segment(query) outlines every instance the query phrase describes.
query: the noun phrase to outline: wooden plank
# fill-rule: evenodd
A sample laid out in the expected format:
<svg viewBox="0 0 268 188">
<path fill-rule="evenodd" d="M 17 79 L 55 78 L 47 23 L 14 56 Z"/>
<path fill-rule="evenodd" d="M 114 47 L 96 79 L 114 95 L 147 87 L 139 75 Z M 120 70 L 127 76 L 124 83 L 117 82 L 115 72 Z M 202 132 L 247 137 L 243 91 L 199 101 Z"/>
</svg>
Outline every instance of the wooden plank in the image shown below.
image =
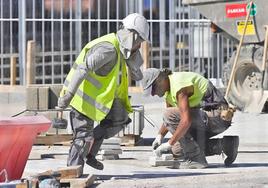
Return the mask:
<svg viewBox="0 0 268 188">
<path fill-rule="evenodd" d="M 27 53 L 26 70 L 27 70 L 26 73 L 26 81 L 27 85 L 32 84 L 36 83 L 35 82 L 35 42 L 31 40 L 27 42 Z"/>
<path fill-rule="evenodd" d="M 120 139 L 122 139 L 121 142 L 121 146 L 135 146 L 137 142 L 139 142 L 141 139 L 141 137 L 137 135 L 125 135 Z"/>
<path fill-rule="evenodd" d="M 14 187 L 17 188 L 28 188 L 28 183 L 27 182 L 23 182 L 18 184 Z M 3 187 L 5 187 L 4 185 Z M 9 187 L 8 185 L 7 187 Z M 11 186 L 10 185 L 10 187 L 11 187 Z"/>
<path fill-rule="evenodd" d="M 88 176 L 84 177 L 77 178 L 73 179 L 61 179 L 60 182 L 63 187 L 67 185 L 68 186 L 70 186 L 70 188 L 84 188 L 88 187 L 93 184 L 96 178 L 96 176 L 89 174 Z"/>
<path fill-rule="evenodd" d="M 16 85 L 16 71 L 17 73 L 16 68 L 16 59 L 13 55 L 10 60 L 10 85 Z"/>
<path fill-rule="evenodd" d="M 58 170 L 52 171 L 54 170 L 48 170 L 44 172 L 40 173 L 39 173 L 33 177 L 48 176 L 52 176 L 56 174 L 60 174 L 60 176 L 56 178 L 59 179 L 65 179 L 78 178 L 82 176 L 83 171 L 82 171 L 83 169 L 81 165 L 79 165 L 75 166 L 63 167 L 56 169 Z"/>
<path fill-rule="evenodd" d="M 60 178 L 63 179 L 73 178 L 77 178 L 81 177 L 83 173 L 83 169 L 81 165 L 77 165 L 79 166 L 71 166 L 60 168 L 56 171 L 59 172 L 61 174 Z"/>
<path fill-rule="evenodd" d="M 142 51 L 142 55 L 144 63 L 143 64 L 143 68 L 146 69 L 150 67 L 149 62 L 150 64 L 149 59 L 149 43 L 147 42 L 143 42 L 141 46 Z"/>
<path fill-rule="evenodd" d="M 130 93 L 142 93 L 143 91 L 142 87 L 129 87 L 128 90 Z"/>
</svg>

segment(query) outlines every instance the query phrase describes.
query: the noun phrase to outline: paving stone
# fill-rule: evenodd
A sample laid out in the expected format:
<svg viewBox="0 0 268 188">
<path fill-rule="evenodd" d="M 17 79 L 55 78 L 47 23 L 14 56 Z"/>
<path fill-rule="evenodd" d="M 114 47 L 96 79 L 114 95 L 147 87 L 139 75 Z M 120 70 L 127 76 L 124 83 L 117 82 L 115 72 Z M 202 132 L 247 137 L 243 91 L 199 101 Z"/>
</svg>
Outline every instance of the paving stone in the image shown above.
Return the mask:
<svg viewBox="0 0 268 188">
<path fill-rule="evenodd" d="M 121 138 L 111 137 L 113 138 L 105 139 L 103 142 L 103 144 L 119 144 L 119 146 L 121 142 Z"/>
<path fill-rule="evenodd" d="M 174 160 L 173 154 L 162 154 L 161 159 L 164 160 Z"/>
<path fill-rule="evenodd" d="M 97 153 L 99 154 L 104 155 L 111 155 L 122 154 L 122 149 L 118 149 L 114 150 L 101 150 Z"/>
<path fill-rule="evenodd" d="M 114 150 L 121 149 L 121 146 L 119 145 L 101 145 L 100 151 L 101 150 Z"/>
<path fill-rule="evenodd" d="M 107 160 L 115 160 L 119 159 L 119 155 L 97 155 L 96 158 L 98 160 L 102 160 L 100 161 Z"/>
<path fill-rule="evenodd" d="M 179 166 L 180 162 L 179 160 L 164 160 L 161 158 L 154 156 L 149 158 L 149 163 L 150 165 L 155 167 L 160 166 Z"/>
</svg>

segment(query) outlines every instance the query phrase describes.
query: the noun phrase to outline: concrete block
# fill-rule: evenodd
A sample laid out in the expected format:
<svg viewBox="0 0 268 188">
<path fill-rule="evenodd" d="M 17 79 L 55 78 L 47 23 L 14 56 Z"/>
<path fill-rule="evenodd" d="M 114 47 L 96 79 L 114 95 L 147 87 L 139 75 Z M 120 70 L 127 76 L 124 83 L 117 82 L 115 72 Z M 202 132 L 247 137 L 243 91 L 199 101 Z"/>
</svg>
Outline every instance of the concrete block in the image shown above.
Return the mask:
<svg viewBox="0 0 268 188">
<path fill-rule="evenodd" d="M 48 109 L 49 97 L 49 87 L 33 86 L 29 86 L 28 88 L 27 86 L 26 99 L 26 106 L 28 110 L 46 110 Z"/>
<path fill-rule="evenodd" d="M 58 98 L 61 90 L 63 86 L 62 84 L 52 84 L 54 85 L 49 85 L 50 90 L 49 93 L 49 109 L 54 109 L 57 105 Z"/>
<path fill-rule="evenodd" d="M 98 160 L 102 160 L 100 161 L 107 160 L 115 160 L 119 159 L 119 155 L 97 155 L 96 158 Z"/>
<path fill-rule="evenodd" d="M 49 109 L 49 87 L 39 87 L 39 96 L 38 100 L 39 108 L 37 109 L 41 110 L 45 110 Z"/>
<path fill-rule="evenodd" d="M 4 85 L 0 85 L 0 104 L 5 104 L 20 103 L 25 100 L 26 94 L 26 87 L 24 86 L 20 86 L 18 85 L 14 86 Z"/>
<path fill-rule="evenodd" d="M 153 156 L 149 158 L 149 162 L 150 166 L 156 167 L 159 166 L 170 166 L 174 167 L 175 166 L 179 166 L 180 162 L 179 160 L 164 160 L 160 157 L 161 158 L 154 156 Z"/>
<path fill-rule="evenodd" d="M 101 150 L 97 153 L 99 154 L 104 155 L 115 155 L 122 154 L 122 149 L 118 149 L 114 150 Z"/>
<path fill-rule="evenodd" d="M 102 150 L 117 150 L 121 149 L 120 145 L 119 144 L 115 145 L 108 145 L 102 144 L 100 148 Z"/>
<path fill-rule="evenodd" d="M 161 159 L 166 161 L 169 160 L 173 160 L 174 159 L 173 154 L 162 154 Z"/>
<path fill-rule="evenodd" d="M 105 139 L 103 142 L 103 144 L 109 144 L 120 145 L 121 143 L 121 138 L 111 137 L 113 138 Z"/>
<path fill-rule="evenodd" d="M 38 98 L 38 94 L 37 87 L 27 87 L 26 96 L 26 108 L 29 110 L 34 110 L 38 109 L 37 98 Z"/>
</svg>

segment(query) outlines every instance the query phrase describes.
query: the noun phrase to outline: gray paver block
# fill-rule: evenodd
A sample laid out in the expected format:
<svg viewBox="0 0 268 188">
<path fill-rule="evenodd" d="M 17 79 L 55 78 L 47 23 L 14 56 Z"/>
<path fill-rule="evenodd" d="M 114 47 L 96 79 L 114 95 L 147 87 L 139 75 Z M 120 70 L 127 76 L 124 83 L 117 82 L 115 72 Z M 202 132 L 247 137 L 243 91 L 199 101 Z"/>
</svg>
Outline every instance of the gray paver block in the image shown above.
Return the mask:
<svg viewBox="0 0 268 188">
<path fill-rule="evenodd" d="M 103 141 L 103 144 L 119 144 L 119 146 L 121 142 L 121 138 L 117 138 L 113 137 L 112 138 L 106 139 Z"/>
<path fill-rule="evenodd" d="M 164 160 L 173 160 L 174 159 L 173 154 L 162 154 L 161 159 Z"/>
<path fill-rule="evenodd" d="M 97 155 L 96 158 L 98 160 L 102 160 L 100 161 L 107 160 L 115 160 L 119 159 L 119 155 Z"/>
<path fill-rule="evenodd" d="M 104 155 L 115 155 L 122 154 L 122 149 L 117 149 L 115 150 L 101 150 L 97 153 Z"/>
<path fill-rule="evenodd" d="M 112 145 L 108 144 L 110 145 L 102 144 L 100 149 L 103 150 L 116 150 L 121 149 L 121 147 L 118 143 L 118 145 Z"/>
<path fill-rule="evenodd" d="M 150 165 L 155 167 L 160 166 L 179 166 L 180 162 L 179 160 L 164 160 L 160 157 L 153 156 L 149 158 L 149 163 Z"/>
</svg>

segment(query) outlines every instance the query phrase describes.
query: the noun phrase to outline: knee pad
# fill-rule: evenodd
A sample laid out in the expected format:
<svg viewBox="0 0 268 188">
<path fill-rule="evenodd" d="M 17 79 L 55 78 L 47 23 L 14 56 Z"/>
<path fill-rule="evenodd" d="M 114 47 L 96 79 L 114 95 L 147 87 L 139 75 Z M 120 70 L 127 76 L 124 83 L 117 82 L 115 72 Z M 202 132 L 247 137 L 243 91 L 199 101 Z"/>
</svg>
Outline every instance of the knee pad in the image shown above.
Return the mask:
<svg viewBox="0 0 268 188">
<path fill-rule="evenodd" d="M 79 156 L 82 156 L 83 158 L 87 155 L 92 144 L 92 142 L 90 141 L 86 141 L 83 139 L 75 139 L 72 145 L 73 149 L 72 147 L 72 150 L 76 150 L 72 152 L 77 152 Z"/>
</svg>

